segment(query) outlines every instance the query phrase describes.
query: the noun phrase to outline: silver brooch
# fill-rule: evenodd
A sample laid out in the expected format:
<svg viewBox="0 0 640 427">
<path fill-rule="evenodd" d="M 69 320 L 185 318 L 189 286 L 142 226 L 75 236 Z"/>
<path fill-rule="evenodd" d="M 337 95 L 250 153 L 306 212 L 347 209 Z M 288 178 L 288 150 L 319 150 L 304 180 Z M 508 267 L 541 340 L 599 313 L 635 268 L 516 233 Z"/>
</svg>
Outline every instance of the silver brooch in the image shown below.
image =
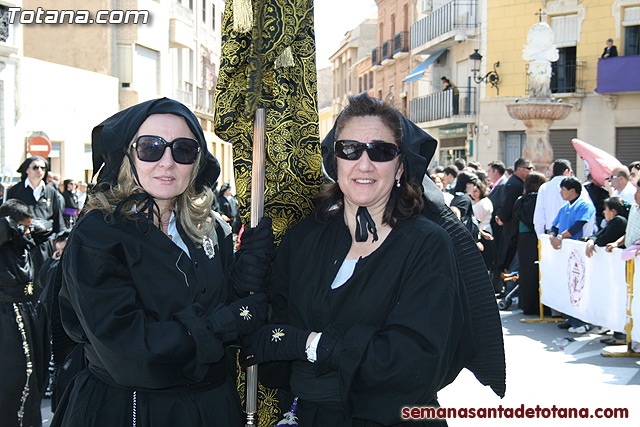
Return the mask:
<svg viewBox="0 0 640 427">
<path fill-rule="evenodd" d="M 286 336 L 282 328 L 277 328 L 272 331 L 272 337 L 271 341 L 278 342 L 276 341 L 281 341 L 282 337 Z"/>
<path fill-rule="evenodd" d="M 212 241 L 209 237 L 205 236 L 203 236 L 202 243 L 203 248 L 208 258 L 211 259 L 215 256 L 215 247 Z"/>
<path fill-rule="evenodd" d="M 243 319 L 248 321 L 249 320 L 253 317 L 252 316 L 247 306 L 243 306 L 241 307 L 240 308 L 240 315 Z"/>
</svg>

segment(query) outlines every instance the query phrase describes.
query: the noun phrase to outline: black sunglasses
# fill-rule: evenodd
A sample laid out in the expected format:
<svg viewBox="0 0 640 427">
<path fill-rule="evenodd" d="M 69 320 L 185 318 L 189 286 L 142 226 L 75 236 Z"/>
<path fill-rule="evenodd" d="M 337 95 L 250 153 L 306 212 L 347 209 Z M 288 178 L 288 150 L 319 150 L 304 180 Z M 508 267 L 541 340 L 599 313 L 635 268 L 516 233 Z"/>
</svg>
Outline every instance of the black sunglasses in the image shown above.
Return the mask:
<svg viewBox="0 0 640 427">
<path fill-rule="evenodd" d="M 530 171 L 534 169 L 534 166 L 521 166 L 521 168 L 525 169 L 530 170 Z"/>
<path fill-rule="evenodd" d="M 181 164 L 192 164 L 196 161 L 200 148 L 197 140 L 190 138 L 178 138 L 168 142 L 161 137 L 152 135 L 142 135 L 137 138 L 133 145 L 135 148 L 138 159 L 145 162 L 155 162 L 160 160 L 164 154 L 166 148 L 171 146 L 172 157 L 175 162 Z"/>
<path fill-rule="evenodd" d="M 32 170 L 36 171 L 39 170 L 46 171 L 46 166 L 44 166 L 34 165 L 33 167 L 32 165 Z"/>
<path fill-rule="evenodd" d="M 347 160 L 357 160 L 361 157 L 363 152 L 366 151 L 371 161 L 376 162 L 387 162 L 392 160 L 398 156 L 401 152 L 398 146 L 392 143 L 380 141 L 376 141 L 365 143 L 353 140 L 337 140 L 334 145 L 335 155 L 339 158 Z"/>
</svg>

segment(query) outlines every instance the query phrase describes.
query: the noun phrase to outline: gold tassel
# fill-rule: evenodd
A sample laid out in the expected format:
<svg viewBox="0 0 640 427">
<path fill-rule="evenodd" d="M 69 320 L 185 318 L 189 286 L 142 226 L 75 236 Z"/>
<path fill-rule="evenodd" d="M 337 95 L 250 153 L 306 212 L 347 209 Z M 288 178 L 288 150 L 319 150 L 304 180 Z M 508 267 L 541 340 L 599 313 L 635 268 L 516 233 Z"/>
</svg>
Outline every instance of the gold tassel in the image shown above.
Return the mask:
<svg viewBox="0 0 640 427">
<path fill-rule="evenodd" d="M 247 33 L 251 30 L 253 23 L 253 14 L 251 0 L 233 0 L 233 11 L 234 31 L 242 33 Z"/>
<path fill-rule="evenodd" d="M 289 46 L 277 57 L 274 64 L 274 68 L 292 67 L 295 65 L 292 53 L 291 47 Z"/>
</svg>

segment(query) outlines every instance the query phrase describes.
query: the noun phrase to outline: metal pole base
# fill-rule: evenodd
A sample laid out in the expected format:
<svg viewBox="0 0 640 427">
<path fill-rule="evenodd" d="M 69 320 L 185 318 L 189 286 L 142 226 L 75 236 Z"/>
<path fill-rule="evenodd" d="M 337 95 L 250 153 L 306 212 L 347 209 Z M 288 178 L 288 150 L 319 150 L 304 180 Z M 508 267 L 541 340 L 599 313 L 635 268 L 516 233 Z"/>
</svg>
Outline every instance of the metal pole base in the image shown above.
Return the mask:
<svg viewBox="0 0 640 427">
<path fill-rule="evenodd" d="M 246 422 L 245 426 L 248 427 L 254 427 L 258 425 L 258 419 L 257 414 L 256 412 L 250 413 L 245 412 L 245 418 Z"/>
</svg>

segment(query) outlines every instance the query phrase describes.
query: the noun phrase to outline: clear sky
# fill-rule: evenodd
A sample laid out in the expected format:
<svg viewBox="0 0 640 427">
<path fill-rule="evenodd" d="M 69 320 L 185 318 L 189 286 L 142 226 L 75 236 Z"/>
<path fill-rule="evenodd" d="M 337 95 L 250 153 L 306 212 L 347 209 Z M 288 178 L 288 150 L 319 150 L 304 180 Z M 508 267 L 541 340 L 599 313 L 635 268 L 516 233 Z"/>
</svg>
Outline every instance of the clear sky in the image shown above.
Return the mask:
<svg viewBox="0 0 640 427">
<path fill-rule="evenodd" d="M 366 18 L 377 18 L 377 6 L 374 0 L 316 0 L 314 3 L 315 13 L 316 57 L 318 70 L 330 66 L 329 57 L 338 50 L 346 32 L 356 27 Z"/>
</svg>

